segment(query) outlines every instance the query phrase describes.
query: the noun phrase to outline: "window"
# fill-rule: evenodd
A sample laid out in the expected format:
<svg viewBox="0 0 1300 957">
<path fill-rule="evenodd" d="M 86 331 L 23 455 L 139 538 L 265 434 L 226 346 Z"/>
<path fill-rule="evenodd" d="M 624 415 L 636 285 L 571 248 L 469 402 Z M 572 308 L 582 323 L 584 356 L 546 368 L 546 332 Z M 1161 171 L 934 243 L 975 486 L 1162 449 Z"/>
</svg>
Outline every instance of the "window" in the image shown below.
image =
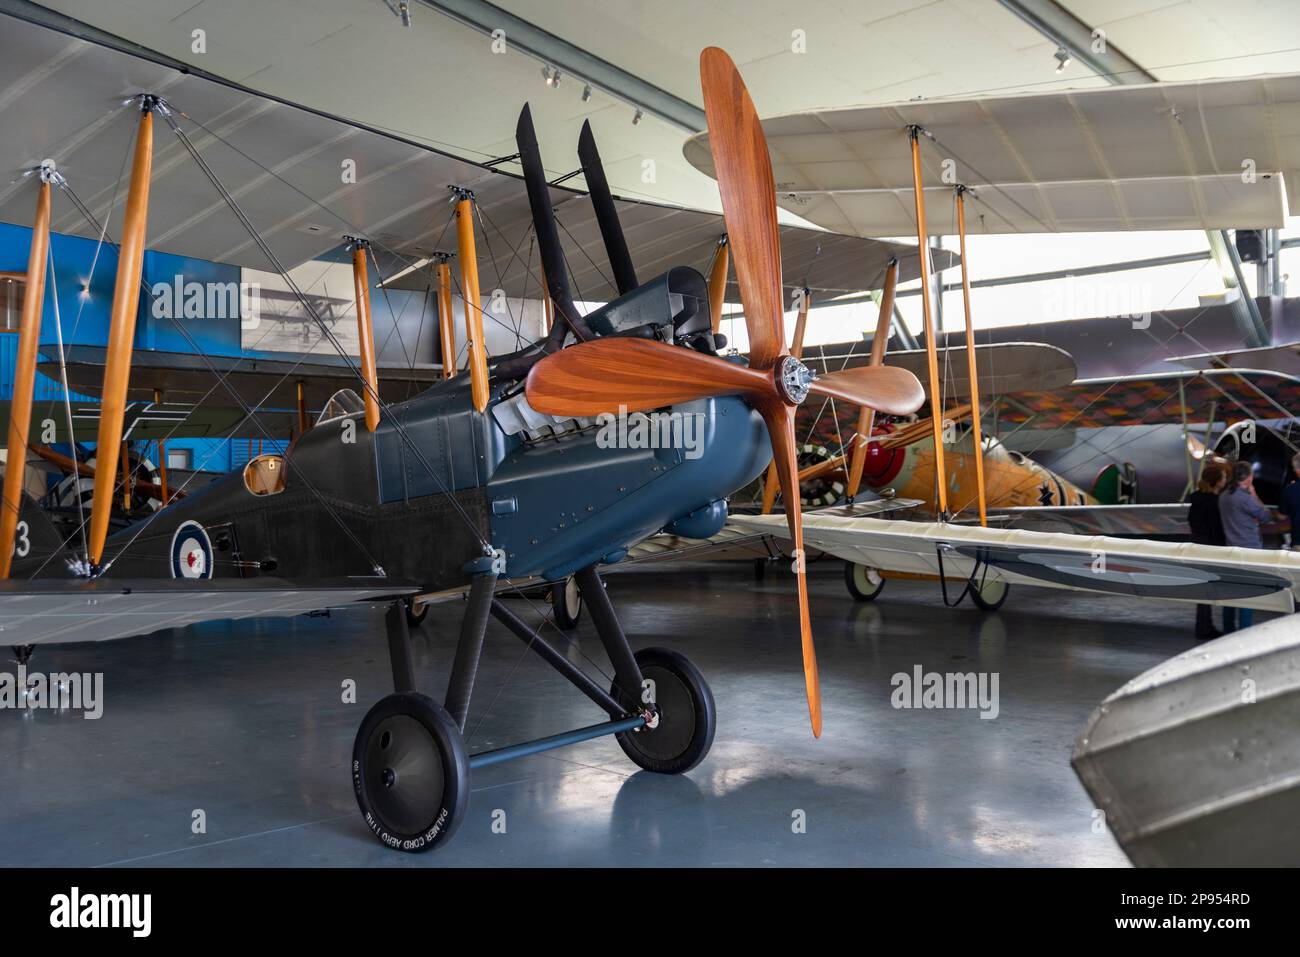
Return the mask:
<svg viewBox="0 0 1300 957">
<path fill-rule="evenodd" d="M 167 449 L 167 469 L 175 469 L 188 470 L 192 468 L 193 457 L 193 453 L 191 449 L 180 448 L 182 449 Z"/>
<path fill-rule="evenodd" d="M 26 273 L 0 272 L 0 332 L 17 332 L 19 328 L 25 288 Z"/>
</svg>

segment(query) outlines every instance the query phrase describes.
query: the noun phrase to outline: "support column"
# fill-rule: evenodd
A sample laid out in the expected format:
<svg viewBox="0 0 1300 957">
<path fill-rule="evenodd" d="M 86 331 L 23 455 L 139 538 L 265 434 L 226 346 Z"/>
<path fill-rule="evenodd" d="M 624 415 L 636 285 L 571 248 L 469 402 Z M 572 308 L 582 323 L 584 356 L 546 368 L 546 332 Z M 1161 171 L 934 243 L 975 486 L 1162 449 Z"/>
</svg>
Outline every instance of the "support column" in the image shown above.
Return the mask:
<svg viewBox="0 0 1300 957">
<path fill-rule="evenodd" d="M 157 102 L 151 95 L 142 98 L 121 240 L 110 321 L 96 450 L 97 460 L 88 543 L 88 558 L 93 572 L 99 572 L 109 526 L 128 387 L 142 275 L 153 150 L 153 110 Z"/>
<path fill-rule="evenodd" d="M 467 191 L 460 191 L 456 211 L 459 254 L 462 274 L 462 292 L 465 314 L 472 401 L 477 412 L 486 410 L 489 395 L 485 345 L 483 339 L 483 326 L 473 220 L 473 195 Z"/>
<path fill-rule="evenodd" d="M 299 379 L 295 386 L 298 428 L 299 436 L 303 435 L 308 429 L 308 421 L 306 400 L 305 393 L 305 383 Z"/>
<path fill-rule="evenodd" d="M 942 439 L 942 396 L 939 383 L 937 355 L 937 332 L 934 326 L 931 298 L 931 279 L 919 144 L 920 129 L 913 125 L 909 130 L 913 170 L 915 211 L 917 224 L 917 252 L 919 259 L 924 328 L 926 344 L 929 390 L 936 475 L 938 516 L 941 521 L 948 520 L 947 482 Z"/>
<path fill-rule="evenodd" d="M 378 383 L 366 255 L 369 249 L 369 241 L 354 237 L 345 237 L 351 248 L 358 330 L 361 371 L 365 382 L 364 397 L 366 425 L 369 432 L 375 432 L 380 420 L 380 408 L 378 398 Z"/>
<path fill-rule="evenodd" d="M 959 236 L 959 251 L 965 322 L 965 336 L 966 340 L 971 403 L 973 455 L 975 464 L 978 511 L 981 526 L 987 527 L 986 493 L 977 361 L 970 298 L 970 288 L 967 263 L 966 234 L 964 196 L 966 187 L 958 185 L 956 189 L 957 219 Z"/>
<path fill-rule="evenodd" d="M 20 324 L 12 401 L 10 411 L 2 509 L 0 513 L 0 578 L 8 578 L 13 557 L 16 530 L 22 501 L 42 311 L 48 258 L 51 191 L 49 175 L 43 167 L 40 173 L 40 184 L 33 223 Z"/>
</svg>

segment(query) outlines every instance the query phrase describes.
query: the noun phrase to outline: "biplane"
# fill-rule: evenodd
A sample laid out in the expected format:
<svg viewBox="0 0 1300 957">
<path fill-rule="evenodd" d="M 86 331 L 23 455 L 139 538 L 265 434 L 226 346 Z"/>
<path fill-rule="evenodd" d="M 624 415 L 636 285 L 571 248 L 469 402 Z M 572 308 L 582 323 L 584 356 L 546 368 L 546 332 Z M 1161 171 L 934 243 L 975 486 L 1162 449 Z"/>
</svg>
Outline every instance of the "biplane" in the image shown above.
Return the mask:
<svg viewBox="0 0 1300 957">
<path fill-rule="evenodd" d="M 693 268 L 675 267 L 647 281 L 637 280 L 616 216 L 597 215 L 620 295 L 583 316 L 574 303 L 529 110 L 521 112 L 515 136 L 554 323 L 545 337 L 507 355 L 487 356 L 480 312 L 467 308 L 468 374 L 438 380 L 412 398 L 390 402 L 379 388 L 370 321 L 366 240 L 350 241 L 356 275 L 360 363 L 342 357 L 356 388 L 339 390 L 284 454 L 267 454 L 115 532 L 111 527 L 129 389 L 147 218 L 155 118 L 164 121 L 234 210 L 240 206 L 197 152 L 168 101 L 148 93 L 133 99 L 135 134 L 96 427 L 96 464 L 85 519 L 64 537 L 22 489 L 23 469 L 7 469 L 0 525 L 0 625 L 21 659 L 43 644 L 126 637 L 211 619 L 290 615 L 359 602 L 383 602 L 395 691 L 372 706 L 358 730 L 352 760 L 352 783 L 365 823 L 384 844 L 405 851 L 426 851 L 448 840 L 465 814 L 472 768 L 612 734 L 633 762 L 650 771 L 680 774 L 704 759 L 714 736 L 715 706 L 706 680 L 688 660 L 667 648 L 632 650 L 597 570 L 660 529 L 703 540 L 727 521 L 727 495 L 759 475 L 774 452 L 783 483 L 794 482 L 794 411 L 808 396 L 832 396 L 889 414 L 911 414 L 925 398 L 918 379 L 907 370 L 876 366 L 817 376 L 785 348 L 780 240 L 772 180 L 756 112 L 732 61 L 712 47 L 700 56 L 707 120 L 716 137 L 728 242 L 752 344 L 748 361 L 720 354 L 708 281 Z M 463 734 L 489 617 L 501 623 L 605 712 L 604 722 L 471 756 Z M 500 600 L 516 584 L 573 575 L 615 672 L 608 689 Z M 67 185 L 44 163 L 33 178 L 38 189 L 8 449 L 26 450 L 45 280 L 52 192 Z M 465 610 L 444 704 L 417 691 L 404 603 L 419 594 L 430 600 L 465 595 Z M 675 448 L 606 448 L 596 441 L 590 418 L 627 409 L 696 416 L 705 426 L 697 455 Z M 813 733 L 821 733 L 820 695 L 802 565 L 798 577 L 803 667 Z M 471 196 L 455 196 L 465 302 L 479 303 Z M 199 349 L 197 361 L 251 417 L 257 410 Z M 588 176 L 598 213 L 611 202 L 599 176 Z M 250 239 L 275 261 L 260 232 L 242 215 Z M 61 338 L 52 360 L 66 382 L 67 358 Z M 598 163 L 588 131 L 580 150 L 585 165 Z M 784 519 L 798 542 L 801 515 L 795 506 Z"/>
<path fill-rule="evenodd" d="M 782 206 L 822 226 L 861 236 L 916 234 L 919 248 L 928 248 L 927 206 L 951 203 L 966 324 L 964 346 L 940 356 L 929 277 L 923 272 L 921 290 L 925 353 L 902 354 L 901 364 L 924 361 L 929 414 L 918 422 L 885 422 L 871 409 L 832 410 L 831 425 L 804 448 L 815 457 L 799 471 L 804 480 L 832 482 L 820 505 L 853 500 L 862 486 L 913 500 L 938 521 L 885 521 L 825 507 L 807 516 L 804 539 L 817 548 L 846 560 L 846 583 L 856 598 L 873 599 L 883 586 L 882 573 L 940 579 L 947 602 L 949 581 L 982 608 L 999 607 L 1011 582 L 1292 611 L 1300 563 L 1291 553 L 1227 550 L 1113 535 L 1120 533 L 1169 534 L 1182 522 L 1180 505 L 1137 504 L 1137 473 L 1127 462 L 1110 462 L 1085 489 L 1001 440 L 1028 426 L 1052 434 L 1076 426 L 1180 423 L 1190 450 L 1192 424 L 1214 426 L 1215 417 L 1249 417 L 1249 430 L 1227 429 L 1219 450 L 1266 463 L 1268 478 L 1280 485 L 1298 381 L 1288 375 L 1205 363 L 1186 372 L 1079 381 L 1047 374 L 1021 388 L 995 384 L 990 402 L 981 402 L 979 385 L 997 369 L 996 346 L 975 347 L 966 251 L 968 203 L 975 208 L 971 232 L 990 233 L 1200 228 L 1221 238 L 1226 227 L 1278 228 L 1297 189 L 1293 157 L 1276 144 L 1296 127 L 1290 106 L 1300 97 L 1300 77 L 1283 76 L 825 110 L 764 120 Z M 887 279 L 869 357 L 850 347 L 820 369 L 884 365 L 895 280 Z M 688 139 L 684 154 L 701 172 L 715 174 L 711 131 Z M 1256 158 L 1249 171 L 1224 167 L 1214 148 L 1218 138 Z M 778 515 L 734 516 L 741 529 L 784 534 Z M 958 513 L 975 507 L 979 526 L 962 525 Z M 771 512 L 776 484 L 768 482 L 763 512 Z M 1133 123 L 1142 124 L 1141 146 L 1133 147 Z M 1197 467 L 1188 457 L 1188 493 Z M 1258 423 L 1282 419 L 1279 430 Z"/>
</svg>

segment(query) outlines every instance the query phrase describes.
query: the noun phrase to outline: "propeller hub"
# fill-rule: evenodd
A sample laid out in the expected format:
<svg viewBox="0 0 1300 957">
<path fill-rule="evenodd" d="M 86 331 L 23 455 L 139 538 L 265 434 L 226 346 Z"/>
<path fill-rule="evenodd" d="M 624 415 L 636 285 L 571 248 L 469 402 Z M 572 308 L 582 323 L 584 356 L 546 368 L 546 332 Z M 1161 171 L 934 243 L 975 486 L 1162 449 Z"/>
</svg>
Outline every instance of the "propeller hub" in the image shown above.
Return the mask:
<svg viewBox="0 0 1300 957">
<path fill-rule="evenodd" d="M 804 401 L 816 376 L 813 371 L 792 355 L 785 355 L 777 365 L 776 382 L 783 397 L 790 405 L 799 405 Z"/>
</svg>

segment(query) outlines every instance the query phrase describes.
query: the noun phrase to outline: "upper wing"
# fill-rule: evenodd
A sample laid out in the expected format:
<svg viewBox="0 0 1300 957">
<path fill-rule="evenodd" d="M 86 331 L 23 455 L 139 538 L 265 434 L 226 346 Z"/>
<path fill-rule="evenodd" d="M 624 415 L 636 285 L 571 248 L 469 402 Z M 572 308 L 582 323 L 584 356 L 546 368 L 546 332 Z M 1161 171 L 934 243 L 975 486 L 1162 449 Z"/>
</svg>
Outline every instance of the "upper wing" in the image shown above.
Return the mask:
<svg viewBox="0 0 1300 957">
<path fill-rule="evenodd" d="M 302 583 L 272 578 L 248 580 L 135 580 L 103 578 L 91 581 L 55 579 L 11 580 L 0 582 L 0 628 L 5 644 L 15 646 L 107 640 L 142 635 L 205 621 L 262 617 L 286 617 L 358 602 L 413 595 L 417 589 L 405 582 L 356 578 Z"/>
<path fill-rule="evenodd" d="M 1186 536 L 1191 533 L 1186 519 L 1188 506 L 1184 503 L 1161 504 L 1054 506 L 1037 506 L 988 509 L 989 516 L 1006 518 L 1005 526 L 1038 531 L 1053 531 L 1097 535 L 1164 536 Z"/>
<path fill-rule="evenodd" d="M 1300 377 L 1260 370 L 1211 369 L 1105 379 L 1080 380 L 1066 387 L 1019 392 L 998 397 L 998 421 L 1014 426 L 1031 421 L 1035 428 L 1077 428 L 1207 421 L 1213 408 L 1216 420 L 1235 419 L 1271 420 L 1291 417 L 1300 406 Z"/>
<path fill-rule="evenodd" d="M 1300 587 L 1300 553 L 1274 551 L 922 522 L 894 521 L 815 514 L 804 518 L 805 542 L 843 559 L 886 570 L 952 577 L 976 574 L 1010 582 L 1094 592 L 1247 607 L 1290 612 L 1295 608 L 1294 594 Z M 735 524 L 782 536 L 783 516 L 736 516 Z"/>
</svg>

